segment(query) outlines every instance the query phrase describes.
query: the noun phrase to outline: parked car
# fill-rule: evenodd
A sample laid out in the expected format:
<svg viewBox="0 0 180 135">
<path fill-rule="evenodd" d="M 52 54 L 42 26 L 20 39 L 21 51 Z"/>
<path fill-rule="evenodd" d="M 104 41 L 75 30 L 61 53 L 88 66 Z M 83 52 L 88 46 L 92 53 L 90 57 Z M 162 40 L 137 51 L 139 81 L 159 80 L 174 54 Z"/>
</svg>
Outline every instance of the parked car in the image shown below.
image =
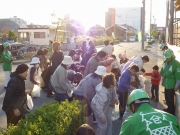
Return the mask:
<svg viewBox="0 0 180 135">
<path fill-rule="evenodd" d="M 151 38 L 148 36 L 146 38 L 146 42 L 153 41 L 151 42 L 155 42 L 155 39 L 152 35 Z"/>
<path fill-rule="evenodd" d="M 130 36 L 129 39 L 130 42 L 135 42 L 136 40 L 136 36 Z"/>
</svg>

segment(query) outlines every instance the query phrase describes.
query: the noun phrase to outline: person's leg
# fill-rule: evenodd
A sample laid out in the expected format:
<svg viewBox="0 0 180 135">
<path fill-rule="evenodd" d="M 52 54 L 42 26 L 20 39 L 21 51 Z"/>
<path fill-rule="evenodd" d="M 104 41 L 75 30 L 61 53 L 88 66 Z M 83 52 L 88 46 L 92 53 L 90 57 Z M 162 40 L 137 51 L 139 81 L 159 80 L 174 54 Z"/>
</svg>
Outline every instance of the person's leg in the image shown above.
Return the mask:
<svg viewBox="0 0 180 135">
<path fill-rule="evenodd" d="M 167 107 L 167 112 L 173 115 L 174 115 L 175 111 L 174 98 L 175 93 L 174 89 L 166 89 L 165 91 L 166 97 L 166 101 L 168 108 Z"/>
<path fill-rule="evenodd" d="M 5 75 L 4 87 L 7 88 L 8 83 L 10 79 L 10 73 L 12 72 L 8 71 L 4 71 Z"/>
<path fill-rule="evenodd" d="M 151 87 L 151 92 L 152 96 L 151 99 L 153 100 L 155 97 L 154 93 L 155 87 L 153 84 Z"/>
<path fill-rule="evenodd" d="M 49 86 L 50 82 L 49 84 L 49 80 L 43 80 L 45 81 L 45 85 L 47 92 L 47 97 L 52 97 L 54 95 L 53 92 L 52 88 Z"/>
<path fill-rule="evenodd" d="M 112 113 L 113 107 L 109 107 L 106 112 L 107 128 L 106 133 L 106 135 L 112 135 L 112 118 L 111 120 L 112 116 Z"/>
<path fill-rule="evenodd" d="M 107 126 L 107 122 L 104 124 L 101 123 L 101 119 L 102 118 L 98 117 L 97 113 L 94 112 L 96 118 L 97 124 L 96 135 L 106 135 Z"/>
<path fill-rule="evenodd" d="M 15 116 L 13 111 L 9 113 L 6 113 L 7 119 L 7 128 L 8 128 L 10 124 L 17 125 L 19 121 L 20 119 L 21 121 L 22 116 L 21 115 L 19 116 Z"/>
<path fill-rule="evenodd" d="M 120 118 L 121 120 L 124 114 L 125 110 L 127 104 L 128 92 L 120 92 Z"/>
<path fill-rule="evenodd" d="M 155 95 L 156 99 L 155 97 L 155 102 L 159 102 L 159 85 L 155 85 L 154 88 L 155 86 Z"/>
</svg>

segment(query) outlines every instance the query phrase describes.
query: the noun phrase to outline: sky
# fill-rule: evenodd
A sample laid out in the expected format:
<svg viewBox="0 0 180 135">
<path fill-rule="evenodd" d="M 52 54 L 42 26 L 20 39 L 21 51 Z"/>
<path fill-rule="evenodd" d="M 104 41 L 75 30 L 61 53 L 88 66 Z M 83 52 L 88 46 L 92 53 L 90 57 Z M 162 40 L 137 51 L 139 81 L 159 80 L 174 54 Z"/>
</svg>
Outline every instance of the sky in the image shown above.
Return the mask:
<svg viewBox="0 0 180 135">
<path fill-rule="evenodd" d="M 58 17 L 62 18 L 65 14 L 69 14 L 71 19 L 72 18 L 80 21 L 82 25 L 84 25 L 86 30 L 91 27 L 97 24 L 99 24 L 103 26 L 105 26 L 105 13 L 108 9 L 109 8 L 114 7 L 112 8 L 131 7 L 142 7 L 142 0 L 2 0 L 1 3 L 0 13 L 0 18 L 10 18 L 14 16 L 16 16 L 28 22 L 29 23 L 47 25 L 45 24 L 51 25 L 51 23 L 53 19 L 51 15 L 54 11 Z M 155 16 L 157 25 L 160 26 L 165 26 L 166 8 L 166 0 L 152 0 L 152 16 Z M 146 0 L 146 21 L 145 27 L 146 25 L 146 30 L 147 32 L 149 28 L 150 8 L 150 0 Z M 152 21 L 154 22 L 153 18 Z"/>
</svg>

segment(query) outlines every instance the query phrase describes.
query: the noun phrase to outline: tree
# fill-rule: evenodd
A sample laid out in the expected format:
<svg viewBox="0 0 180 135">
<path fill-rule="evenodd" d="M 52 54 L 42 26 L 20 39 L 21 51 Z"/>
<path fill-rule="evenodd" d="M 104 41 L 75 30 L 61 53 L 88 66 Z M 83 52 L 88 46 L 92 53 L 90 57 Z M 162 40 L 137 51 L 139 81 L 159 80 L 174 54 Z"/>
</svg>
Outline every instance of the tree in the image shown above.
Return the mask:
<svg viewBox="0 0 180 135">
<path fill-rule="evenodd" d="M 151 32 L 151 36 L 156 37 L 157 39 L 158 33 L 156 30 L 157 29 L 152 29 Z"/>
<path fill-rule="evenodd" d="M 64 19 L 60 18 L 57 18 L 55 13 L 51 14 L 51 16 L 56 20 L 51 23 L 56 26 L 55 31 L 55 35 L 54 40 L 57 40 L 57 30 L 62 28 L 65 24 L 65 23 Z"/>
</svg>

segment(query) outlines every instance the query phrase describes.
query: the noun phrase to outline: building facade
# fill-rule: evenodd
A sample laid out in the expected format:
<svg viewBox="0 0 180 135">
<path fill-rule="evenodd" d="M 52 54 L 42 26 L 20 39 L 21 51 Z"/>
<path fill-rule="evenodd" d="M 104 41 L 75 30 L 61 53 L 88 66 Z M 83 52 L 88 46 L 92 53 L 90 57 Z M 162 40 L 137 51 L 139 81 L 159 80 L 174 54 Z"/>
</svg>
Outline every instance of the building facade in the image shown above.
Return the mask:
<svg viewBox="0 0 180 135">
<path fill-rule="evenodd" d="M 33 25 L 28 26 L 27 24 L 28 28 L 18 28 L 18 38 L 19 42 L 22 42 L 27 41 L 31 44 L 44 45 L 49 45 L 49 40 L 53 40 L 55 35 L 55 31 L 51 29 L 51 28 L 47 26 L 35 25 L 31 26 Z"/>
</svg>

